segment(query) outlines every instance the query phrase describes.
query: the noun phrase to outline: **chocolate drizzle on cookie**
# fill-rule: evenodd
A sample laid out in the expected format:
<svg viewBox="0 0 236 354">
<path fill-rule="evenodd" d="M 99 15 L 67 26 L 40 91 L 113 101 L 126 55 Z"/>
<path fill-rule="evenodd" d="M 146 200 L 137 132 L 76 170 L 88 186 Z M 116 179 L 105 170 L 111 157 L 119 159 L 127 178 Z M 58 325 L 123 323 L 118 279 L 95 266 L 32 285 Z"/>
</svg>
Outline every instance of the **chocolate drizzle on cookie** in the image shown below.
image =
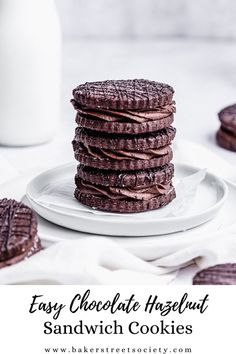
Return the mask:
<svg viewBox="0 0 236 354">
<path fill-rule="evenodd" d="M 37 223 L 36 216 L 30 208 L 23 204 L 11 199 L 2 199 L 0 202 L 0 268 L 5 265 L 12 264 L 18 259 L 22 259 L 31 255 L 41 249 L 41 245 L 37 235 Z"/>
<path fill-rule="evenodd" d="M 73 90 L 73 95 L 76 102 L 81 106 L 93 109 L 110 109 L 123 111 L 124 110 L 151 110 L 161 106 L 164 106 L 172 102 L 174 91 L 172 87 L 166 84 L 148 80 L 140 79 L 133 80 L 109 80 L 101 82 L 91 82 L 80 85 Z"/>
<path fill-rule="evenodd" d="M 236 264 L 234 263 L 223 263 L 225 264 L 220 264 L 207 268 L 204 269 L 200 271 L 194 276 L 193 281 L 193 285 L 236 285 Z"/>
</svg>

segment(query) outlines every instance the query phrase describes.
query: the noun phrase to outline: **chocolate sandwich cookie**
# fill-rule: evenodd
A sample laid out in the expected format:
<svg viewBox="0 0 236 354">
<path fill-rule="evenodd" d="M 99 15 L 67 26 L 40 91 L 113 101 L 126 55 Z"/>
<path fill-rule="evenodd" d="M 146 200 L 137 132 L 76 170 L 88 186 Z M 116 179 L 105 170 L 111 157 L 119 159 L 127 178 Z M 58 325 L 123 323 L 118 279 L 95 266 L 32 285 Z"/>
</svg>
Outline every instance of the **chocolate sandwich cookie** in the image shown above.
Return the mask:
<svg viewBox="0 0 236 354">
<path fill-rule="evenodd" d="M 81 179 L 89 183 L 102 186 L 119 187 L 145 187 L 152 186 L 156 184 L 166 184 L 170 182 L 173 177 L 174 173 L 174 164 L 168 164 L 157 168 L 143 170 L 133 171 L 117 172 L 112 170 L 108 170 L 94 169 L 83 165 L 79 165 L 77 169 L 77 174 L 75 177 L 75 182 L 78 187 Z"/>
<path fill-rule="evenodd" d="M 173 113 L 166 117 L 156 120 L 141 123 L 129 122 L 117 122 L 115 121 L 111 122 L 107 121 L 103 122 L 97 120 L 85 118 L 77 114 L 76 119 L 77 124 L 81 127 L 102 132 L 107 132 L 121 134 L 140 134 L 160 130 L 169 126 L 173 123 L 174 118 Z"/>
<path fill-rule="evenodd" d="M 167 204 L 175 198 L 175 190 L 171 182 L 164 184 L 157 184 L 147 187 L 121 187 L 101 186 L 95 185 L 78 178 L 77 183 L 77 187 L 75 191 L 75 196 L 81 203 L 93 208 L 96 209 L 113 212 L 128 213 L 139 212 L 149 210 L 157 209 Z"/>
<path fill-rule="evenodd" d="M 174 91 L 172 87 L 166 84 L 148 80 L 140 79 L 141 80 L 136 79 L 134 80 L 110 80 L 99 82 L 90 82 L 80 85 L 73 90 L 73 95 L 74 99 L 80 106 L 89 108 L 90 109 L 108 109 L 125 111 L 123 110 L 151 110 L 161 106 L 164 106 L 172 103 L 173 95 Z"/>
<path fill-rule="evenodd" d="M 211 267 L 204 269 L 196 274 L 193 279 L 193 285 L 236 285 L 236 264 L 234 263 L 228 263 L 224 264 L 221 264 Z"/>
<path fill-rule="evenodd" d="M 218 145 L 228 150 L 235 151 L 236 151 L 236 134 L 233 133 L 233 132 L 222 127 L 217 131 L 216 136 L 216 138 Z"/>
<path fill-rule="evenodd" d="M 155 132 L 134 135 L 124 134 L 118 134 L 100 133 L 80 127 L 76 128 L 74 141 L 73 143 L 75 147 L 77 142 L 83 143 L 86 146 L 112 150 L 120 150 L 143 151 L 163 147 L 169 145 L 175 137 L 176 129 L 171 126 L 170 127 L 159 130 Z"/>
<path fill-rule="evenodd" d="M 30 208 L 23 204 L 11 199 L 2 199 L 0 202 L 0 268 L 11 265 L 31 256 L 42 249 L 41 243 L 37 233 L 37 221 L 35 213 Z"/>
<path fill-rule="evenodd" d="M 229 106 L 221 110 L 218 114 L 219 119 L 221 123 L 222 127 L 229 131 L 230 131 L 236 135 L 236 104 Z"/>
<path fill-rule="evenodd" d="M 138 170 L 154 168 L 168 164 L 172 159 L 173 155 L 172 150 L 170 146 L 166 146 L 154 149 L 148 149 L 143 151 L 121 150 L 113 150 L 101 148 L 86 146 L 74 140 L 73 144 L 75 156 L 75 159 L 79 161 L 83 165 L 88 166 L 93 168 L 111 170 L 117 171 Z"/>
<path fill-rule="evenodd" d="M 235 104 L 222 109 L 218 114 L 218 116 L 221 123 L 221 126 L 216 135 L 216 140 L 219 145 L 224 148 L 232 151 L 236 151 L 236 104 Z"/>
<path fill-rule="evenodd" d="M 78 112 L 76 116 L 76 121 L 79 126 L 92 130 L 103 132 L 122 134 L 140 134 L 160 130 L 169 126 L 173 123 L 175 110 L 174 102 L 168 105 L 158 108 L 154 111 L 122 111 L 106 110 L 108 111 L 86 109 L 78 106 L 76 102 L 72 100 L 73 105 Z"/>
</svg>

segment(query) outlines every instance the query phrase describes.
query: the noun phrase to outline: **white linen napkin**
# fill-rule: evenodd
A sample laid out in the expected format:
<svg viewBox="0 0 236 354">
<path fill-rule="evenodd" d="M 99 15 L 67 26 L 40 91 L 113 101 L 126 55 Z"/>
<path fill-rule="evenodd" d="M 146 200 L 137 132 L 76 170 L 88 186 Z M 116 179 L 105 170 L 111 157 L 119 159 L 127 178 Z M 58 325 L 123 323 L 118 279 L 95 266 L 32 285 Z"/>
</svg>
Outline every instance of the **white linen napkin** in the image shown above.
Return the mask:
<svg viewBox="0 0 236 354">
<path fill-rule="evenodd" d="M 112 241 L 102 237 L 89 237 L 74 241 L 66 241 L 58 243 L 40 252 L 28 259 L 15 265 L 1 269 L 0 272 L 0 284 L 101 284 L 105 285 L 118 284 L 136 285 L 151 284 L 162 285 L 171 283 L 177 275 L 178 270 L 195 262 L 199 268 L 204 268 L 221 263 L 236 263 L 236 233 L 235 229 L 229 230 L 226 238 L 225 233 L 218 232 L 214 234 L 212 239 L 193 245 L 181 250 L 148 262 L 144 261 L 128 252 Z"/>
<path fill-rule="evenodd" d="M 236 225 L 233 230 L 228 230 L 226 236 L 226 233 L 222 231 L 213 235 L 212 239 L 191 246 L 167 256 L 156 260 L 151 263 L 159 267 L 163 267 L 167 269 L 179 269 L 186 266 L 190 264 L 194 261 L 201 269 L 212 266 L 222 263 L 236 263 Z"/>
<path fill-rule="evenodd" d="M 102 284 L 106 285 L 113 284 L 165 284 L 170 282 L 176 276 L 175 271 L 168 275 L 167 269 L 152 265 L 136 257 L 113 242 L 102 237 L 89 237 L 74 241 L 67 241 L 56 244 L 17 264 L 0 270 L 0 284 L 15 284 L 17 283 L 30 284 L 34 283 L 39 284 Z"/>
<path fill-rule="evenodd" d="M 113 241 L 102 237 L 85 237 L 77 240 L 58 243 L 22 262 L 10 267 L 0 269 L 0 284 L 20 283 L 65 284 L 169 284 L 176 276 L 178 270 L 194 262 L 201 268 L 225 262 L 236 262 L 236 223 L 229 230 L 219 231 L 211 235 L 206 235 L 208 241 L 202 240 L 180 250 L 171 250 L 167 255 L 157 249 L 152 249 L 152 260 L 147 262 L 125 250 Z M 186 141 L 176 141 L 176 162 L 190 163 L 201 168 L 207 167 L 209 171 L 220 173 L 226 179 L 236 182 L 236 170 L 228 163 L 203 147 Z"/>
</svg>

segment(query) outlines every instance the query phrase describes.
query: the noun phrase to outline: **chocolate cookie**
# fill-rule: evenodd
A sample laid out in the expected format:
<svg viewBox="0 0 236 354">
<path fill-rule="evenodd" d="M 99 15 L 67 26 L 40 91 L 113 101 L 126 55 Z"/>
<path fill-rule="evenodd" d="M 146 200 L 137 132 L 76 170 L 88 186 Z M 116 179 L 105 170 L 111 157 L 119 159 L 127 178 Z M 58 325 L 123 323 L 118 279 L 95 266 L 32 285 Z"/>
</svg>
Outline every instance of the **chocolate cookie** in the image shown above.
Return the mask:
<svg viewBox="0 0 236 354">
<path fill-rule="evenodd" d="M 236 135 L 236 104 L 235 104 L 222 109 L 218 114 L 218 116 L 223 128 L 228 129 L 226 130 L 230 131 Z"/>
<path fill-rule="evenodd" d="M 216 140 L 219 146 L 220 146 L 228 150 L 235 151 L 236 151 L 236 134 L 235 134 L 230 131 L 225 129 L 225 128 L 222 127 L 217 131 L 216 136 Z"/>
<path fill-rule="evenodd" d="M 113 212 L 128 213 L 140 212 L 150 210 L 157 209 L 167 204 L 175 198 L 175 189 L 170 183 L 166 185 L 155 185 L 151 187 L 139 188 L 128 188 L 112 187 L 96 186 L 81 180 L 81 184 L 75 189 L 75 196 L 81 203 L 93 208 L 96 209 Z"/>
<path fill-rule="evenodd" d="M 174 164 L 168 164 L 166 165 L 152 169 L 134 171 L 118 172 L 111 170 L 107 170 L 95 169 L 87 167 L 83 165 L 79 165 L 77 169 L 77 174 L 75 177 L 75 182 L 78 187 L 81 179 L 92 184 L 104 186 L 129 187 L 144 187 L 151 186 L 157 184 L 165 184 L 171 181 L 173 177 L 174 173 Z"/>
<path fill-rule="evenodd" d="M 78 127 L 76 129 L 74 141 L 73 143 L 75 147 L 78 141 L 86 146 L 112 150 L 123 150 L 142 151 L 159 148 L 171 144 L 171 143 L 175 136 L 176 130 L 174 127 L 170 126 L 170 127 L 154 132 L 142 134 L 138 134 L 134 136 L 127 134 L 116 134 L 100 133 L 90 130 Z"/>
<path fill-rule="evenodd" d="M 146 151 L 134 151 L 118 150 L 102 149 L 86 146 L 77 142 L 73 143 L 75 155 L 76 160 L 80 161 L 81 164 L 87 166 L 94 168 L 118 171 L 137 170 L 148 169 L 165 165 L 171 161 L 173 156 L 172 149 L 168 146 L 161 148 L 145 150 Z"/>
<path fill-rule="evenodd" d="M 14 200 L 8 199 L 2 199 L 0 202 L 0 268 L 14 264 L 26 258 L 31 256 L 42 249 L 41 243 L 37 235 L 37 221 L 35 213 L 27 206 Z"/>
<path fill-rule="evenodd" d="M 90 119 L 83 117 L 77 114 L 76 119 L 77 124 L 81 127 L 83 127 L 91 130 L 95 130 L 101 132 L 107 132 L 121 134 L 139 134 L 157 131 L 170 126 L 173 122 L 174 118 L 173 114 L 161 119 L 139 123 L 131 122 L 119 122 L 113 121 L 113 122 Z"/>
<path fill-rule="evenodd" d="M 219 146 L 232 151 L 236 151 L 236 104 L 235 104 L 222 109 L 218 114 L 218 116 L 221 123 L 221 128 L 217 131 L 216 136 L 216 140 Z"/>
<path fill-rule="evenodd" d="M 154 110 L 142 111 L 121 111 L 94 109 L 89 109 L 84 107 L 80 107 L 76 101 L 72 99 L 73 107 L 77 110 L 76 121 L 78 125 L 85 128 L 102 132 L 124 134 L 138 134 L 160 130 L 171 125 L 173 122 L 173 115 L 176 111 L 174 102 L 165 106 L 159 107 Z"/>
<path fill-rule="evenodd" d="M 224 264 L 221 264 L 211 267 L 204 269 L 196 274 L 193 279 L 193 285 L 236 285 L 236 264 L 234 263 L 228 263 Z"/>
<path fill-rule="evenodd" d="M 90 82 L 80 85 L 73 90 L 73 96 L 75 100 L 80 106 L 84 106 L 91 109 L 102 109 L 109 110 L 107 109 L 118 110 L 151 110 L 171 103 L 172 101 L 174 91 L 172 87 L 166 84 L 148 80 L 140 79 L 141 80 L 134 79 L 136 80 L 110 80 L 99 82 Z"/>
</svg>

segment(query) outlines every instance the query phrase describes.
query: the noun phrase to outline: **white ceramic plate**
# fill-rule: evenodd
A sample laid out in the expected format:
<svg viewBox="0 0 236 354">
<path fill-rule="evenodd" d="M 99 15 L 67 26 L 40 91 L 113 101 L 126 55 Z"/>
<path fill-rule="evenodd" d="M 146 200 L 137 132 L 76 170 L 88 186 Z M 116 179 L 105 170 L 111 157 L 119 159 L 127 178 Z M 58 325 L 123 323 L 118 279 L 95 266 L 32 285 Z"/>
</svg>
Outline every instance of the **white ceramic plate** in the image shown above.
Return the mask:
<svg viewBox="0 0 236 354">
<path fill-rule="evenodd" d="M 113 240 L 134 254 L 144 259 L 149 260 L 156 258 L 156 248 L 161 249 L 163 255 L 176 251 L 193 244 L 210 238 L 219 230 L 223 230 L 223 232 L 227 233 L 227 229 L 233 225 L 236 221 L 235 211 L 236 191 L 236 187 L 234 184 L 227 182 L 228 190 L 229 191 L 227 199 L 216 217 L 210 220 L 210 221 L 192 229 L 187 230 L 184 232 L 177 232 L 172 234 L 146 237 L 112 237 Z M 89 234 L 68 229 L 52 223 L 43 218 L 38 215 L 38 223 L 39 235 L 42 240 L 45 248 L 55 242 L 67 240 L 74 240 L 89 236 Z M 35 174 L 34 172 L 24 176 L 20 176 L 0 186 L 0 198 L 14 198 L 18 200 L 22 200 L 25 204 L 30 204 L 25 195 L 26 186 Z M 93 234 L 97 236 L 97 232 Z"/>
<path fill-rule="evenodd" d="M 71 164 L 58 167 L 45 172 L 39 175 L 30 182 L 27 188 L 27 196 L 34 210 L 41 216 L 49 221 L 61 226 L 74 230 L 88 233 L 113 236 L 139 236 L 162 235 L 190 229 L 200 225 L 210 220 L 215 217 L 225 202 L 227 195 L 227 185 L 220 179 L 211 173 L 207 173 L 205 178 L 198 187 L 196 194 L 188 209 L 182 215 L 176 216 L 163 216 L 163 209 L 170 207 L 165 207 L 160 210 L 128 215 L 116 214 L 100 212 L 93 214 L 91 209 L 80 205 L 73 197 L 73 181 L 75 173 L 75 165 Z M 48 204 L 42 204 L 40 200 L 45 191 L 50 190 L 51 186 L 54 186 L 53 193 L 57 194 L 60 189 L 60 197 L 65 198 L 65 205 L 70 205 L 70 208 L 64 208 L 52 203 Z M 196 173 L 198 169 L 194 167 L 179 164 L 175 164 L 175 175 L 180 178 Z M 69 188 L 65 189 L 65 194 L 61 193 L 61 185 L 69 185 Z"/>
</svg>

